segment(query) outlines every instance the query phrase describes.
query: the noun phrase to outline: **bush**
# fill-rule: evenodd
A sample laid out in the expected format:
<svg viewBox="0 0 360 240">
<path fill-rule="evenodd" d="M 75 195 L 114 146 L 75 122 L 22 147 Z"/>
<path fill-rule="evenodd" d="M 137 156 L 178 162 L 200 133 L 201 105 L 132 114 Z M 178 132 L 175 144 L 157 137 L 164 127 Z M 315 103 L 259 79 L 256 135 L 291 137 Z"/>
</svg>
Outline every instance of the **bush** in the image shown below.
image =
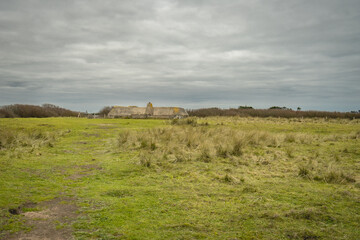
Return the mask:
<svg viewBox="0 0 360 240">
<path fill-rule="evenodd" d="M 0 108 L 0 118 L 12 118 L 16 117 L 23 118 L 27 118 L 32 117 L 36 118 L 53 117 L 73 117 L 79 115 L 76 112 L 66 109 L 50 104 L 43 104 L 42 106 L 30 105 L 18 104 L 14 104 L 16 105 L 10 105 L 4 106 Z"/>
<path fill-rule="evenodd" d="M 109 115 L 107 114 L 111 111 L 112 107 L 108 106 L 103 107 L 99 112 L 98 115 L 102 116 L 100 117 L 104 116 L 105 116 L 105 117 Z"/>
<path fill-rule="evenodd" d="M 292 110 L 286 107 L 273 106 L 268 109 L 274 109 L 287 110 Z"/>
<path fill-rule="evenodd" d="M 239 106 L 238 109 L 253 109 L 253 107 L 249 106 Z"/>
<path fill-rule="evenodd" d="M 340 112 L 313 111 L 294 111 L 285 107 L 278 107 L 274 106 L 269 109 L 256 109 L 241 107 L 237 109 L 232 108 L 228 109 L 212 108 L 197 109 L 191 110 L 187 110 L 189 116 L 201 117 L 218 116 L 229 116 L 252 117 L 272 117 L 295 118 L 335 118 L 360 119 L 360 113 Z"/>
</svg>

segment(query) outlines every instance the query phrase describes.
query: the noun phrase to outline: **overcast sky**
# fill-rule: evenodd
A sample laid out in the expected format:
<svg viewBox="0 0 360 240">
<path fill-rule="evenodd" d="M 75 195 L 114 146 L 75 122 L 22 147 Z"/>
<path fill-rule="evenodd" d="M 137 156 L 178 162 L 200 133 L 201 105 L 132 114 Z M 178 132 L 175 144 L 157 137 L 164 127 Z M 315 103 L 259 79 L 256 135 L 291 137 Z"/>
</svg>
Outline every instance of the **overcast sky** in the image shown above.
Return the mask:
<svg viewBox="0 0 360 240">
<path fill-rule="evenodd" d="M 179 106 L 187 108 L 216 107 L 236 107 L 240 105 L 248 105 L 258 108 L 266 108 L 276 105 L 295 108 L 339 111 L 360 110 L 360 0 L 221 0 L 177 0 L 129 0 L 100 1 L 0 0 L 0 105 L 19 103 L 36 104 L 50 103 L 75 110 L 96 111 L 107 105 L 132 105 L 145 106 L 149 100 L 156 106 Z"/>
</svg>

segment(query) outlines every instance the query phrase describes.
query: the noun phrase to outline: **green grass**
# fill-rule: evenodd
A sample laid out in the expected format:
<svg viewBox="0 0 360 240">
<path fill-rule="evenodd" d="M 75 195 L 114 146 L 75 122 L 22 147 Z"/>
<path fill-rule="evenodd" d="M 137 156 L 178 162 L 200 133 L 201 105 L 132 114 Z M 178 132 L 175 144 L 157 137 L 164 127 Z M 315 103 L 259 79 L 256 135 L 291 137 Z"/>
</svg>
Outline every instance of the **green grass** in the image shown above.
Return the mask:
<svg viewBox="0 0 360 240">
<path fill-rule="evenodd" d="M 360 239 L 360 120 L 254 118 L 212 117 L 201 119 L 193 118 L 173 121 L 157 120 L 59 118 L 35 119 L 0 119 L 0 238 L 12 232 L 32 230 L 25 224 L 23 215 L 11 215 L 7 210 L 28 202 L 40 202 L 63 196 L 75 198 L 80 214 L 72 225 L 75 239 Z M 57 228 L 61 229 L 63 224 L 59 222 Z"/>
</svg>

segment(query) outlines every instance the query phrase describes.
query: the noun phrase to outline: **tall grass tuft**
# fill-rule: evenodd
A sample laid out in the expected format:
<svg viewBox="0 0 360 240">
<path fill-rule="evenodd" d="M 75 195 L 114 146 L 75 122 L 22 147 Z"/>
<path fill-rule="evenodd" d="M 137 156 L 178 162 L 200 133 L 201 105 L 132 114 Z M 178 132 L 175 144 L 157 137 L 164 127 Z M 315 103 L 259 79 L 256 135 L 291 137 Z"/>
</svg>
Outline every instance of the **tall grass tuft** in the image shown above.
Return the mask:
<svg viewBox="0 0 360 240">
<path fill-rule="evenodd" d="M 243 141 L 242 141 L 238 139 L 236 139 L 233 144 L 233 148 L 232 149 L 231 154 L 235 156 L 241 156 L 243 153 L 243 148 L 244 144 Z"/>
<path fill-rule="evenodd" d="M 229 152 L 224 146 L 220 145 L 216 147 L 216 155 L 221 158 L 225 158 L 228 157 Z"/>
<path fill-rule="evenodd" d="M 208 148 L 203 148 L 201 151 L 201 153 L 198 159 L 202 161 L 207 163 L 210 162 L 211 162 L 212 156 L 211 158 L 211 154 Z"/>
<path fill-rule="evenodd" d="M 310 173 L 310 169 L 309 171 L 308 167 L 304 166 L 300 166 L 299 169 L 298 175 L 304 178 L 305 178 L 309 177 Z"/>
<path fill-rule="evenodd" d="M 121 147 L 125 145 L 128 140 L 130 133 L 129 131 L 124 131 L 120 132 L 117 139 L 117 143 L 118 147 Z"/>
<path fill-rule="evenodd" d="M 151 155 L 150 154 L 146 152 L 142 152 L 139 156 L 139 161 L 140 165 L 145 167 L 150 168 L 152 165 Z"/>
<path fill-rule="evenodd" d="M 36 148 L 45 145 L 52 146 L 55 139 L 55 135 L 59 133 L 57 133 L 38 130 L 21 131 L 13 130 L 8 130 L 0 129 L 0 149 L 7 149 L 22 148 L 27 147 Z"/>
<path fill-rule="evenodd" d="M 324 153 L 320 152 L 316 149 L 311 151 L 309 156 L 312 160 L 307 163 L 299 162 L 304 152 L 303 147 L 309 148 L 308 144 L 315 142 L 314 146 L 324 142 L 330 135 L 321 135 L 298 133 L 276 133 L 268 131 L 258 130 L 247 131 L 237 128 L 232 127 L 232 124 L 236 124 L 237 118 L 227 118 L 227 125 L 215 125 L 212 119 L 209 126 L 198 125 L 196 120 L 177 119 L 170 122 L 168 126 L 144 130 L 131 130 L 120 132 L 117 139 L 116 147 L 124 151 L 132 151 L 140 153 L 138 159 L 141 165 L 147 167 L 157 166 L 163 168 L 171 168 L 176 164 L 180 165 L 184 164 L 188 164 L 193 161 L 198 161 L 208 163 L 222 162 L 236 166 L 249 166 L 255 164 L 257 168 L 261 166 L 268 168 L 278 167 L 279 171 L 283 172 L 285 167 L 279 167 L 277 163 L 293 164 L 295 172 L 298 176 L 308 180 L 315 180 L 330 183 L 350 183 L 355 181 L 351 174 L 347 174 L 345 170 L 338 170 L 336 166 L 340 166 L 343 161 L 340 157 L 339 153 L 328 154 L 333 161 L 335 157 L 334 166 L 330 168 L 328 158 L 324 158 Z M 36 139 L 41 139 L 45 137 L 42 133 L 35 133 L 31 136 Z M 344 139 L 348 139 L 349 135 L 343 135 Z M 4 141 L 13 141 L 10 135 L 9 140 Z"/>
</svg>

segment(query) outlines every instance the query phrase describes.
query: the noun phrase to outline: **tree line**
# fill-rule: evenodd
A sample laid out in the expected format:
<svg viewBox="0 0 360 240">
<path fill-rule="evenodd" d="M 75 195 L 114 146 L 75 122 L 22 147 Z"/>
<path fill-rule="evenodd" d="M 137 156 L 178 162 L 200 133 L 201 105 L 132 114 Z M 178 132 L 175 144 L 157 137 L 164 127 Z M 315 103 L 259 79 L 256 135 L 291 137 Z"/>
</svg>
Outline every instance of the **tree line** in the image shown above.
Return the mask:
<svg viewBox="0 0 360 240">
<path fill-rule="evenodd" d="M 282 107 L 272 107 L 268 109 L 254 109 L 251 107 L 241 107 L 237 108 L 224 109 L 216 108 L 211 108 L 193 109 L 187 110 L 189 116 L 203 117 L 214 116 L 229 116 L 252 117 L 271 117 L 294 118 L 337 118 L 360 119 L 360 113 L 352 112 L 338 112 L 316 111 L 301 111 L 299 107 L 297 111 L 288 108 Z"/>
<path fill-rule="evenodd" d="M 34 117 L 34 118 L 57 117 L 73 117 L 78 116 L 78 113 L 67 109 L 56 106 L 52 104 L 44 104 L 40 106 L 34 105 L 19 104 L 16 104 L 12 105 L 8 105 L 0 107 L 0 118 L 29 118 Z"/>
</svg>

